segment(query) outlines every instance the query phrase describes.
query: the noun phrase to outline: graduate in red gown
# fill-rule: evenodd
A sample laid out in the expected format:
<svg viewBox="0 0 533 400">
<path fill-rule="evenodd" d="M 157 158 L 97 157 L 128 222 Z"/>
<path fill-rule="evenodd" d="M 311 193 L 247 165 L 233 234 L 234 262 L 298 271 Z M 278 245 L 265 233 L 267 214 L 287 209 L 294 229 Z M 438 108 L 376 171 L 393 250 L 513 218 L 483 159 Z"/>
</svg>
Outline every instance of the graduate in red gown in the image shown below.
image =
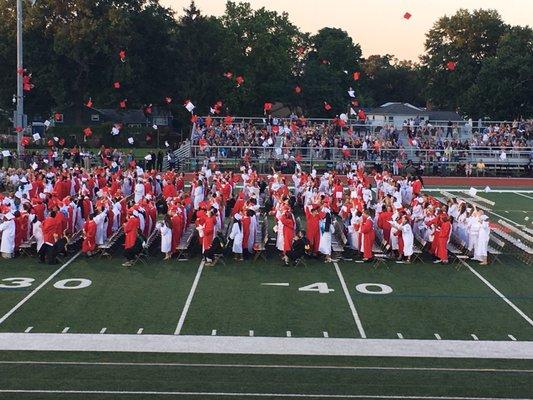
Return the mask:
<svg viewBox="0 0 533 400">
<path fill-rule="evenodd" d="M 88 219 L 85 223 L 83 230 L 84 237 L 82 245 L 82 253 L 86 254 L 87 256 L 91 256 L 96 248 L 96 231 L 97 227 L 93 219 L 94 214 L 91 214 Z"/>
<path fill-rule="evenodd" d="M 436 249 L 436 255 L 439 259 L 434 262 L 448 264 L 448 251 L 447 247 L 451 232 L 451 224 L 448 216 L 444 215 L 442 218 L 442 221 L 439 227 L 435 233 Z"/>
<path fill-rule="evenodd" d="M 320 220 L 325 217 L 325 213 L 320 212 L 320 205 L 310 205 L 305 208 L 306 218 L 306 235 L 311 251 L 315 255 L 319 254 L 318 253 L 320 238 Z"/>
<path fill-rule="evenodd" d="M 389 205 L 389 207 L 383 205 L 382 211 L 379 215 L 377 225 L 383 232 L 383 239 L 390 245 L 391 223 L 390 223 L 393 214 L 392 209 Z"/>
<path fill-rule="evenodd" d="M 372 220 L 365 210 L 362 217 L 363 221 L 361 226 L 360 231 L 362 235 L 362 242 L 363 260 L 367 261 L 373 258 L 373 254 L 372 250 L 374 242 L 375 236 L 375 232 L 374 232 Z"/>
<path fill-rule="evenodd" d="M 284 254 L 291 250 L 293 240 L 295 231 L 295 221 L 293 215 L 290 210 L 290 208 L 286 208 L 285 212 L 281 215 L 279 219 L 283 226 Z"/>
</svg>

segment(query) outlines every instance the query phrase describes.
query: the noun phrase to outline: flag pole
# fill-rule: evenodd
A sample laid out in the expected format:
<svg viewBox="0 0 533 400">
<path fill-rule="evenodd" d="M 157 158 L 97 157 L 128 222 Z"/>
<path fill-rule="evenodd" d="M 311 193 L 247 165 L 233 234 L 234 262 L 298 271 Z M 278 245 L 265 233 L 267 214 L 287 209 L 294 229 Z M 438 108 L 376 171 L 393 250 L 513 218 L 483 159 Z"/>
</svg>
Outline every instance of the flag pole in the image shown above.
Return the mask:
<svg viewBox="0 0 533 400">
<path fill-rule="evenodd" d="M 15 128 L 21 127 L 25 129 L 24 112 L 23 73 L 23 36 L 22 32 L 23 28 L 23 17 L 22 0 L 17 0 L 17 95 L 16 114 L 14 122 Z M 17 153 L 19 157 L 23 154 L 24 149 L 21 142 L 22 141 L 23 133 L 20 129 L 17 129 Z"/>
</svg>

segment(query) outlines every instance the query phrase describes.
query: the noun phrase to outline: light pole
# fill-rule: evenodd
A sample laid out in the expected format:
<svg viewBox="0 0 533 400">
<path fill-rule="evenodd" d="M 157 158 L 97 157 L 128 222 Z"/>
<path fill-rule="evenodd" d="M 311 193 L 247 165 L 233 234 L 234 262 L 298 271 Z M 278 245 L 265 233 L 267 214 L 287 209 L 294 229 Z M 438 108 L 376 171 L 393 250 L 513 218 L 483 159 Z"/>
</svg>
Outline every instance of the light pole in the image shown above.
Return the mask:
<svg viewBox="0 0 533 400">
<path fill-rule="evenodd" d="M 23 39 L 22 35 L 23 25 L 23 13 L 22 0 L 17 0 L 17 91 L 16 112 L 14 120 L 15 129 L 16 128 L 20 127 L 24 129 L 26 127 L 24 113 L 24 103 L 23 80 Z M 19 157 L 22 155 L 24 149 L 21 143 L 23 135 L 23 132 L 19 129 L 17 129 L 17 153 Z"/>
</svg>

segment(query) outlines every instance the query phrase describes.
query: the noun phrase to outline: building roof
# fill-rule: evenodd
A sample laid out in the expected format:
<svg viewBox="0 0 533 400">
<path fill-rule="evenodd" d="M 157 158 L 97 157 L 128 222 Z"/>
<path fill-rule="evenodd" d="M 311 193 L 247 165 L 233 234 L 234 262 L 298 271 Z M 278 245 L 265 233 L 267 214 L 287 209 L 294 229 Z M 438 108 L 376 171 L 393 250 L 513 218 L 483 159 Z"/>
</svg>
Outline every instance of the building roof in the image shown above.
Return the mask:
<svg viewBox="0 0 533 400">
<path fill-rule="evenodd" d="M 142 110 L 127 110 L 105 109 L 95 109 L 98 113 L 102 115 L 106 120 L 113 122 L 121 122 L 127 124 L 147 124 L 147 118 Z"/>
<path fill-rule="evenodd" d="M 449 111 L 428 110 L 424 108 L 417 107 L 409 103 L 389 102 L 377 107 L 367 110 L 367 114 L 390 115 L 413 116 L 420 116 L 426 117 L 431 120 L 445 121 L 443 120 L 459 121 L 464 119 L 456 112 Z"/>
</svg>

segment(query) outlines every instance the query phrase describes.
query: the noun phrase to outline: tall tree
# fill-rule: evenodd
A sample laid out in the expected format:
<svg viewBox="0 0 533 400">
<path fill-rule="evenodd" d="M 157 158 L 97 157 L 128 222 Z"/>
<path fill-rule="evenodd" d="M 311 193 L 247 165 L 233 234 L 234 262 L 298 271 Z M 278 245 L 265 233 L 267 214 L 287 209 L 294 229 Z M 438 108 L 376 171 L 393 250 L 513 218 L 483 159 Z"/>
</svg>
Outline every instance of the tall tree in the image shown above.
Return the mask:
<svg viewBox="0 0 533 400">
<path fill-rule="evenodd" d="M 362 83 L 362 98 L 367 106 L 376 106 L 388 102 L 408 102 L 417 105 L 425 105 L 425 101 L 421 93 L 423 89 L 422 81 L 420 75 L 419 66 L 411 61 L 399 61 L 389 54 L 383 56 L 377 55 L 370 56 L 363 61 L 362 67 L 365 77 Z"/>
<path fill-rule="evenodd" d="M 298 55 L 297 48 L 302 39 L 302 35 L 296 26 L 291 23 L 287 13 L 280 14 L 263 8 L 254 11 L 249 3 L 236 3 L 228 0 L 225 13 L 222 17 L 222 22 L 225 28 L 225 61 L 224 68 L 244 78 L 245 82 L 239 87 L 233 82 L 225 82 L 228 93 L 227 103 L 234 112 L 241 113 L 256 114 L 261 111 L 263 102 L 267 101 L 280 101 L 285 102 L 290 99 L 292 76 Z"/>
<path fill-rule="evenodd" d="M 494 120 L 500 120 L 513 118 L 528 117 L 533 114 L 533 31 L 530 27 L 513 27 L 501 37 L 498 47 L 494 56 L 483 60 L 476 82 L 465 94 L 465 112 L 475 118 L 488 118 Z"/>
<path fill-rule="evenodd" d="M 361 72 L 361 49 L 359 45 L 355 44 L 347 32 L 336 28 L 323 28 L 315 35 L 310 38 L 312 46 L 305 59 L 302 79 L 304 110 L 308 115 L 328 117 L 346 111 L 349 101 L 347 90 L 351 85 L 356 91 L 360 89 L 359 82 L 353 79 L 353 72 Z M 333 107 L 329 112 L 324 107 L 324 101 Z M 361 73 L 361 80 L 365 78 Z"/>
<path fill-rule="evenodd" d="M 484 59 L 495 54 L 501 37 L 508 30 L 497 11 L 479 9 L 471 12 L 461 8 L 455 15 L 441 17 L 426 35 L 425 53 L 421 58 L 425 78 L 427 83 L 426 94 L 431 105 L 435 107 L 450 109 L 462 108 L 464 104 L 464 94 L 475 82 Z M 452 71 L 446 66 L 449 61 L 456 62 L 456 69 Z"/>
</svg>

